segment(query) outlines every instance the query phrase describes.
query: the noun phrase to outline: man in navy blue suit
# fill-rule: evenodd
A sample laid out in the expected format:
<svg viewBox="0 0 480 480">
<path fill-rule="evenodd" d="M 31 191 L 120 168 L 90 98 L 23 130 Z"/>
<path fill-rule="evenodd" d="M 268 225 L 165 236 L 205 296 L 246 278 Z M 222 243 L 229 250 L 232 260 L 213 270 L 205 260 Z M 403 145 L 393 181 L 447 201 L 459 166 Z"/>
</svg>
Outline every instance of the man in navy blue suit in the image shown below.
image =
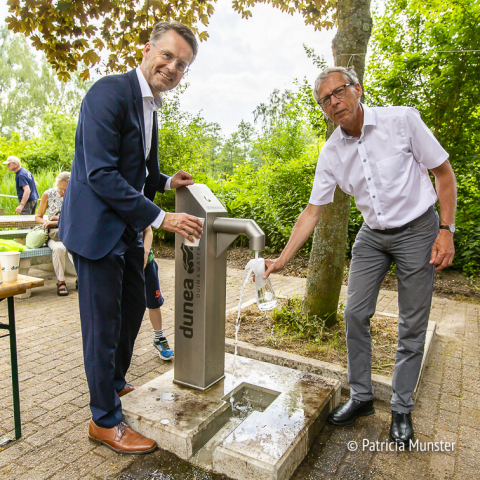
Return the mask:
<svg viewBox="0 0 480 480">
<path fill-rule="evenodd" d="M 75 140 L 75 152 L 69 185 L 64 200 L 59 228 L 59 237 L 72 254 L 78 275 L 80 311 L 85 369 L 90 392 L 90 405 L 92 416 L 89 428 L 90 441 L 103 444 L 120 453 L 140 454 L 154 451 L 157 443 L 134 431 L 123 422 L 120 397 L 135 388 L 124 380 L 130 364 L 134 345 L 146 307 L 143 266 L 144 251 L 141 234 L 148 225 L 180 234 L 187 238 L 200 237 L 203 228 L 198 218 L 182 213 L 165 213 L 149 199 L 157 192 L 193 184 L 192 176 L 180 170 L 172 178 L 160 173 L 158 161 L 158 131 L 156 110 L 162 106 L 161 93 L 177 86 L 186 70 L 195 58 L 198 48 L 194 33 L 180 22 L 161 22 L 154 27 L 149 42 L 144 46 L 142 66 L 125 74 L 104 77 L 93 85 L 83 100 Z"/>
</svg>

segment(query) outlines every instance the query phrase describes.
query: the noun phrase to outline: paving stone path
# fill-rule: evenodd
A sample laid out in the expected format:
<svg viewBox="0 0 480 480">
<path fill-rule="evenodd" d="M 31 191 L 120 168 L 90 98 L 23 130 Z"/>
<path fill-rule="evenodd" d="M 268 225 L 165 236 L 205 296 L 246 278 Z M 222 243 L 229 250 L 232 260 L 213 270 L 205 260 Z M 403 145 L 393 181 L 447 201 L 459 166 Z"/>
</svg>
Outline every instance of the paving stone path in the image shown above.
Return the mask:
<svg viewBox="0 0 480 480">
<path fill-rule="evenodd" d="M 455 441 L 454 452 L 376 452 L 361 449 L 363 439 L 381 442 L 387 438 L 389 425 L 389 405 L 376 402 L 377 413 L 373 416 L 360 419 L 352 426 L 337 428 L 327 425 L 293 478 L 297 480 L 316 479 L 459 479 L 480 479 L 480 356 L 479 333 L 480 307 L 435 297 L 430 318 L 438 323 L 437 333 L 414 411 L 414 423 L 419 442 Z M 134 472 L 143 458 L 118 455 L 104 447 L 91 444 L 87 439 L 88 422 L 90 418 L 88 390 L 84 373 L 78 307 L 78 295 L 74 288 L 74 277 L 66 278 L 71 295 L 65 298 L 56 296 L 55 279 L 51 272 L 32 268 L 31 275 L 46 278 L 45 286 L 34 290 L 29 300 L 15 300 L 23 438 L 0 449 L 0 479 L 54 480 L 137 478 L 125 472 Z M 151 344 L 151 328 L 147 315 L 138 337 L 128 378 L 129 382 L 141 385 L 172 368 L 172 364 L 159 359 Z M 3 338 L 0 353 L 0 439 L 14 436 L 10 359 L 8 338 Z M 163 294 L 166 300 L 163 310 L 165 332 L 173 345 L 173 312 L 174 264 L 172 260 L 158 260 Z M 306 282 L 302 279 L 274 275 L 273 284 L 276 291 L 282 295 L 301 294 Z M 243 271 L 228 269 L 227 308 L 237 305 Z M 381 291 L 377 311 L 397 313 L 396 292 Z M 0 302 L 0 321 L 7 322 L 6 302 Z M 253 285 L 248 285 L 244 301 L 253 297 Z M 357 441 L 358 451 L 350 452 L 348 446 L 350 441 Z M 161 478 L 183 478 L 179 475 Z M 189 472 L 185 478 L 195 478 Z"/>
</svg>

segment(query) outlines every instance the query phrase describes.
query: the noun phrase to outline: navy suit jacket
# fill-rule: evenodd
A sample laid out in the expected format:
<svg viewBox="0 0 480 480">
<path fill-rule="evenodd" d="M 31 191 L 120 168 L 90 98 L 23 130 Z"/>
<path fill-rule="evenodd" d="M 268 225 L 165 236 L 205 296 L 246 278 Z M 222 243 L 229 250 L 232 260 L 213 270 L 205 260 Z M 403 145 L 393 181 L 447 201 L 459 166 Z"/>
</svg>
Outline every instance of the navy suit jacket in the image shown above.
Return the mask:
<svg viewBox="0 0 480 480">
<path fill-rule="evenodd" d="M 68 249 L 91 260 L 102 258 L 110 252 L 119 240 L 128 225 L 140 233 L 155 220 L 162 210 L 151 201 L 157 191 L 163 193 L 168 176 L 160 173 L 158 162 L 158 137 L 157 116 L 154 114 L 154 128 L 149 160 L 145 162 L 143 100 L 136 70 L 124 74 L 107 76 L 97 81 L 90 89 L 82 102 L 75 140 L 75 152 L 69 184 L 64 199 L 59 224 L 59 237 Z M 141 194 L 144 186 L 145 195 Z"/>
</svg>

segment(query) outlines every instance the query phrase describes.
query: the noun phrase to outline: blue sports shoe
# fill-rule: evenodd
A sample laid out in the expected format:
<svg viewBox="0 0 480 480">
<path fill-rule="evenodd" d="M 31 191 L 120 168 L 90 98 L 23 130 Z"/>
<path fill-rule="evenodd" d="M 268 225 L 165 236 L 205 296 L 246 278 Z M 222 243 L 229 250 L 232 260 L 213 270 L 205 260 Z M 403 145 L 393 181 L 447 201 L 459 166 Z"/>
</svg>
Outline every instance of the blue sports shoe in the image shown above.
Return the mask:
<svg viewBox="0 0 480 480">
<path fill-rule="evenodd" d="M 155 340 L 153 342 L 154 347 L 158 350 L 160 358 L 164 360 L 172 360 L 174 356 L 174 352 L 170 347 L 166 338 L 164 337 L 163 339 L 157 340 L 159 341 Z"/>
</svg>

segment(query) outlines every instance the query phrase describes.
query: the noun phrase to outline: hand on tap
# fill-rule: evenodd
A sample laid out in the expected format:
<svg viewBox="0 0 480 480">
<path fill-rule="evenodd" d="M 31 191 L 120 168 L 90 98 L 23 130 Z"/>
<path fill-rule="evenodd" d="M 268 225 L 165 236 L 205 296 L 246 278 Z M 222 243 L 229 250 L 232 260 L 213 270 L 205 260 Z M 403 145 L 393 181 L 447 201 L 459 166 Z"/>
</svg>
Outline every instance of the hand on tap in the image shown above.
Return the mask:
<svg viewBox="0 0 480 480">
<path fill-rule="evenodd" d="M 200 238 L 201 234 L 203 234 L 202 222 L 197 217 L 183 213 L 166 213 L 163 221 L 159 228 L 165 229 L 164 230 L 180 234 L 191 241 L 195 241 L 193 237 Z"/>
</svg>

